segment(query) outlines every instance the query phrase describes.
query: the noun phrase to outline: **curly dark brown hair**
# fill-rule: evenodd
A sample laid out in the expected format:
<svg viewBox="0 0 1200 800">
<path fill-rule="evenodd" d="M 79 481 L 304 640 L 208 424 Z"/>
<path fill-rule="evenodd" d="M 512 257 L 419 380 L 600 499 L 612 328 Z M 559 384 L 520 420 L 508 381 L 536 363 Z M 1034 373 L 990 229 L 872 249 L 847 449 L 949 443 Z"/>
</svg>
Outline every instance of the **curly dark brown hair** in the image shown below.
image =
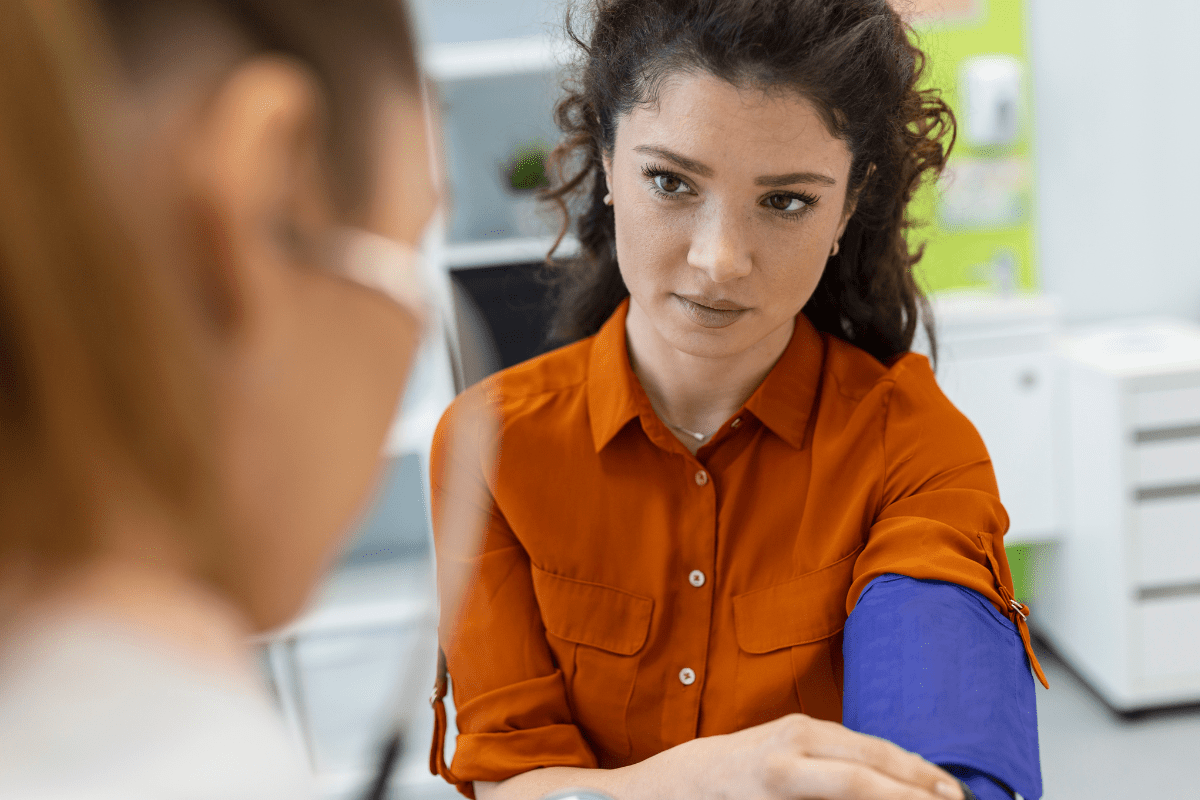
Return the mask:
<svg viewBox="0 0 1200 800">
<path fill-rule="evenodd" d="M 907 207 L 922 181 L 941 173 L 955 138 L 955 117 L 936 89 L 918 89 L 927 62 L 909 27 L 886 0 L 590 0 L 587 31 L 579 33 L 569 11 L 565 28 L 582 53 L 554 113 L 564 137 L 549 159 L 553 182 L 542 198 L 556 202 L 565 216 L 561 234 L 547 261 L 556 307 L 549 337 L 558 344 L 593 335 L 629 293 L 618 270 L 613 211 L 605 203 L 602 158 L 612 153 L 618 121 L 638 104 L 652 103 L 664 77 L 680 71 L 701 69 L 739 86 L 796 91 L 815 105 L 831 133 L 846 142 L 852 156 L 847 203 L 858 201 L 837 255 L 830 257 L 819 284 L 803 311 L 816 327 L 856 345 L 884 363 L 910 349 L 919 321 L 924 323 L 932 347 L 936 347 L 929 306 L 912 273 L 925 247 L 910 245 L 906 233 L 914 226 Z M 581 246 L 578 257 L 555 261 L 552 256 L 573 225 Z"/>
</svg>

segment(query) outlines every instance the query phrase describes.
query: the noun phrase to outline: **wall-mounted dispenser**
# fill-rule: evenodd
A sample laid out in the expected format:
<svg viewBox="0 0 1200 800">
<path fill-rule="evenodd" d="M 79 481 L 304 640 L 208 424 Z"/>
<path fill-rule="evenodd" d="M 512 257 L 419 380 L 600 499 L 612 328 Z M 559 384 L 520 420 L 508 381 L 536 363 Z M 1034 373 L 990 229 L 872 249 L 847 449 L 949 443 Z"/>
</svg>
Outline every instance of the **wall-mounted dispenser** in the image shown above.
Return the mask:
<svg viewBox="0 0 1200 800">
<path fill-rule="evenodd" d="M 962 65 L 960 77 L 960 107 L 965 113 L 963 134 L 969 145 L 983 148 L 1006 147 L 1014 144 L 1020 134 L 1022 110 L 1022 64 L 1017 58 L 1007 55 L 984 55 L 967 59 Z"/>
</svg>

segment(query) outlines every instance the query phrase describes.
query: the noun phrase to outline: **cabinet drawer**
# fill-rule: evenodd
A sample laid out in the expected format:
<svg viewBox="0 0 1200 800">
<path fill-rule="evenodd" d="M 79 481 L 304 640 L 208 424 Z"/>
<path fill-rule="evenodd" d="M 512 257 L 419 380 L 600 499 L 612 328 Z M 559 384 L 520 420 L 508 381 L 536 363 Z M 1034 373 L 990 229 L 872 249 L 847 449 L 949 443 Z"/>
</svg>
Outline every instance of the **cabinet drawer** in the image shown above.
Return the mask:
<svg viewBox="0 0 1200 800">
<path fill-rule="evenodd" d="M 1137 557 L 1137 575 L 1140 586 L 1146 587 L 1188 583 L 1200 583 L 1200 492 L 1194 495 L 1176 498 L 1148 500 L 1139 503 L 1135 509 L 1134 551 Z"/>
<path fill-rule="evenodd" d="M 1183 438 L 1138 443 L 1134 446 L 1133 455 L 1134 478 L 1138 488 L 1173 486 L 1200 482 L 1200 436 L 1188 436 Z"/>
<path fill-rule="evenodd" d="M 1146 679 L 1167 679 L 1193 676 L 1200 682 L 1200 595 L 1193 594 L 1188 596 L 1141 601 L 1138 608 L 1141 624 L 1140 658 L 1142 677 Z"/>
<path fill-rule="evenodd" d="M 1191 387 L 1148 392 L 1133 393 L 1131 413 L 1133 426 L 1140 430 L 1177 427 L 1200 424 L 1200 385 Z"/>
</svg>

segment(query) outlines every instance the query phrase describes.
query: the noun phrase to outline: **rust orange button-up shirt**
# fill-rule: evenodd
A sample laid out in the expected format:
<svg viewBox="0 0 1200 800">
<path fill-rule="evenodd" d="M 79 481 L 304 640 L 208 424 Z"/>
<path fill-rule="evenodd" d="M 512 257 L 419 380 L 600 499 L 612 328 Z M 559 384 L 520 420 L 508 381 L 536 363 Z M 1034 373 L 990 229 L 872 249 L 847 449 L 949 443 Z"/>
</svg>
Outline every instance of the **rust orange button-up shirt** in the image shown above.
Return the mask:
<svg viewBox="0 0 1200 800">
<path fill-rule="evenodd" d="M 637 762 L 695 737 L 736 731 L 794 712 L 840 722 L 842 703 L 842 629 L 864 586 L 885 572 L 948 581 L 976 590 L 1027 631 L 1011 605 L 1012 582 L 1001 540 L 1008 524 L 985 446 L 971 424 L 941 393 L 925 357 L 908 353 L 887 366 L 837 338 L 819 333 L 802 314 L 783 356 L 743 407 L 693 456 L 656 415 L 630 366 L 625 341 L 626 300 L 597 335 L 496 374 L 459 397 L 438 426 L 432 461 L 435 512 L 448 501 L 441 484 L 449 433 L 462 404 L 492 402 L 500 412 L 498 463 L 470 464 L 491 493 L 486 530 L 454 636 L 443 630 L 460 734 L 448 778 L 470 795 L 470 781 L 498 781 L 541 766 L 617 767 Z"/>
</svg>

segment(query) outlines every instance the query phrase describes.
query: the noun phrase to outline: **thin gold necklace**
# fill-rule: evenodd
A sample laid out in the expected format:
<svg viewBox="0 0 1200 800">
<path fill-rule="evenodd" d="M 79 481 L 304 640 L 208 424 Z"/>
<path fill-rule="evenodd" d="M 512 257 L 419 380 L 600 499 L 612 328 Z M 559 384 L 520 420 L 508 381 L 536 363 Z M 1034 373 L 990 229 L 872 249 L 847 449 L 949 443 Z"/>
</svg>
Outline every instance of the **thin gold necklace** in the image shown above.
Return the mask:
<svg viewBox="0 0 1200 800">
<path fill-rule="evenodd" d="M 693 438 L 699 443 L 703 443 L 706 439 L 710 438 L 713 434 L 704 434 L 696 432 L 670 422 L 666 420 L 665 415 L 659 412 L 657 408 L 653 408 L 662 421 L 670 427 Z M 654 407 L 653 403 L 650 404 Z"/>
<path fill-rule="evenodd" d="M 669 422 L 668 425 L 676 430 L 686 434 L 694 438 L 698 442 L 702 442 L 709 437 L 713 434 L 703 434 L 692 431 Z"/>
</svg>

